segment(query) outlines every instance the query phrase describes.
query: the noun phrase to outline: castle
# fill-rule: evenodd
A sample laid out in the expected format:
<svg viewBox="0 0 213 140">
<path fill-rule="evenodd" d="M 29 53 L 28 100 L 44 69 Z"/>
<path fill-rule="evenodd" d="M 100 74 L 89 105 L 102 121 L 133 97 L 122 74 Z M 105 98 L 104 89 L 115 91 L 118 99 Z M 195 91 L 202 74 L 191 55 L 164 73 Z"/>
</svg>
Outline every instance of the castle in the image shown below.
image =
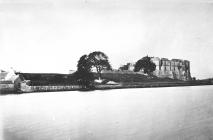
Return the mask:
<svg viewBox="0 0 213 140">
<path fill-rule="evenodd" d="M 152 57 L 151 58 L 152 62 L 155 63 L 156 66 L 156 70 L 152 74 L 158 77 L 165 78 L 169 78 L 181 80 L 185 81 L 190 80 L 191 80 L 190 67 L 190 62 L 188 60 L 174 59 L 170 60 L 166 58 Z M 133 72 L 135 63 L 128 63 L 128 70 Z"/>
</svg>

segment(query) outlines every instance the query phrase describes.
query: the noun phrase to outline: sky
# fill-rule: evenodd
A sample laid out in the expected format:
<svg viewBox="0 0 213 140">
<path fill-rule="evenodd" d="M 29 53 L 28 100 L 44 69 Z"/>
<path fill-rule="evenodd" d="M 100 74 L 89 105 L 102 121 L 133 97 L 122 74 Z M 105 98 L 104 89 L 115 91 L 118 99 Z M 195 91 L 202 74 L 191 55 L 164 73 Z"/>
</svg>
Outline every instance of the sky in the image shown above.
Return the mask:
<svg viewBox="0 0 213 140">
<path fill-rule="evenodd" d="M 10 68 L 23 72 L 41 72 L 68 73 L 69 70 L 76 70 L 77 62 L 82 55 L 90 53 L 94 51 L 102 51 L 107 55 L 112 66 L 115 69 L 128 62 L 135 62 L 146 55 L 160 57 L 171 59 L 175 58 L 180 59 L 189 60 L 191 64 L 191 75 L 199 79 L 213 77 L 213 67 L 212 63 L 213 57 L 213 1 L 209 0 L 0 0 L 0 69 L 6 70 Z"/>
</svg>

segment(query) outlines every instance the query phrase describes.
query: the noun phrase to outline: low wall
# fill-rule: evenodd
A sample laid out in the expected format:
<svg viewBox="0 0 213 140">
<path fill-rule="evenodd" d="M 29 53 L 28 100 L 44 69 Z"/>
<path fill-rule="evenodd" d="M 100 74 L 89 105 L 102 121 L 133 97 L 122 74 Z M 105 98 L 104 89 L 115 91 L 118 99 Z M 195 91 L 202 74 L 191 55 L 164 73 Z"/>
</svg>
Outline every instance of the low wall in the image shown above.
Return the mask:
<svg viewBox="0 0 213 140">
<path fill-rule="evenodd" d="M 95 88 L 98 89 L 109 89 L 120 88 L 124 87 L 123 86 L 119 84 L 117 85 L 96 85 Z"/>
<path fill-rule="evenodd" d="M 21 88 L 21 92 L 43 92 L 58 91 L 70 91 L 77 90 L 81 89 L 81 87 L 77 85 L 61 86 L 29 86 L 25 85 L 23 86 L 22 84 Z M 122 88 L 122 86 L 120 85 L 96 85 L 95 88 L 98 89 L 109 89 L 118 88 Z"/>
<path fill-rule="evenodd" d="M 80 86 L 76 85 L 71 85 L 63 86 L 65 85 L 61 86 L 60 85 L 58 86 L 35 86 L 21 85 L 21 92 L 41 92 L 56 91 L 67 91 L 76 90 L 80 89 Z"/>
<path fill-rule="evenodd" d="M 212 80 L 211 82 L 207 81 L 203 81 L 187 82 L 183 82 L 179 81 L 181 82 L 152 82 L 144 83 L 138 82 L 128 83 L 124 83 L 116 85 L 97 85 L 96 84 L 95 89 L 99 90 L 110 89 L 131 88 L 141 88 L 158 87 L 165 87 L 184 86 L 192 86 L 207 85 L 211 85 L 213 84 Z M 23 84 L 20 86 L 20 90 L 16 93 L 21 92 L 25 93 L 30 92 L 44 92 L 63 91 L 70 91 L 79 90 L 83 89 L 79 86 L 77 85 L 70 85 L 64 86 L 66 85 L 56 86 L 29 86 L 25 84 Z M 8 84 L 6 85 L 0 85 L 0 94 L 4 90 L 6 90 L 6 92 L 16 92 L 16 89 L 13 84 L 8 85 Z"/>
</svg>

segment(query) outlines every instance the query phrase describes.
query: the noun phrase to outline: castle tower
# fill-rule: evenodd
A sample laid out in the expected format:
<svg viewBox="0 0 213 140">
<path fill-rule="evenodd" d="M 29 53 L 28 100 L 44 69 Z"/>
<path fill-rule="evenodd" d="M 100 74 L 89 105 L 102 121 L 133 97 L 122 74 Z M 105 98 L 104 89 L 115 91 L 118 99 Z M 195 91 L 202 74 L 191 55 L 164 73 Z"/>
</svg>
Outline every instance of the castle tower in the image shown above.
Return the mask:
<svg viewBox="0 0 213 140">
<path fill-rule="evenodd" d="M 190 66 L 190 61 L 186 60 L 184 60 L 185 72 L 186 81 L 187 80 L 191 80 Z"/>
<path fill-rule="evenodd" d="M 151 59 L 153 63 L 155 63 L 156 66 L 156 70 L 160 70 L 160 58 L 158 57 L 152 57 Z"/>
</svg>

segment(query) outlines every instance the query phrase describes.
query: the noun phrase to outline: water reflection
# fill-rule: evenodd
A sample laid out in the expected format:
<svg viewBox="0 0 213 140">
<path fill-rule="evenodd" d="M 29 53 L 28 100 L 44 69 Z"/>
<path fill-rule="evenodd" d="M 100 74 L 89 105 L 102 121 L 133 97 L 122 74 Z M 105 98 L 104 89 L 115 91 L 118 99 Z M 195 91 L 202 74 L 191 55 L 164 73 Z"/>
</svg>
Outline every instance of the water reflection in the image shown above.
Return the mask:
<svg viewBox="0 0 213 140">
<path fill-rule="evenodd" d="M 129 89 L 123 89 L 102 91 L 84 92 L 73 91 L 68 92 L 37 93 L 17 95 L 9 95 L 0 97 L 1 112 L 1 127 L 2 139 L 9 140 L 44 140 L 55 139 L 59 140 L 76 139 L 81 140 L 90 139 L 94 140 L 127 139 L 163 139 L 208 139 L 213 138 L 213 105 L 212 107 L 213 97 L 212 93 L 213 89 L 213 86 L 201 86 L 199 87 L 181 87 L 159 88 Z"/>
</svg>

